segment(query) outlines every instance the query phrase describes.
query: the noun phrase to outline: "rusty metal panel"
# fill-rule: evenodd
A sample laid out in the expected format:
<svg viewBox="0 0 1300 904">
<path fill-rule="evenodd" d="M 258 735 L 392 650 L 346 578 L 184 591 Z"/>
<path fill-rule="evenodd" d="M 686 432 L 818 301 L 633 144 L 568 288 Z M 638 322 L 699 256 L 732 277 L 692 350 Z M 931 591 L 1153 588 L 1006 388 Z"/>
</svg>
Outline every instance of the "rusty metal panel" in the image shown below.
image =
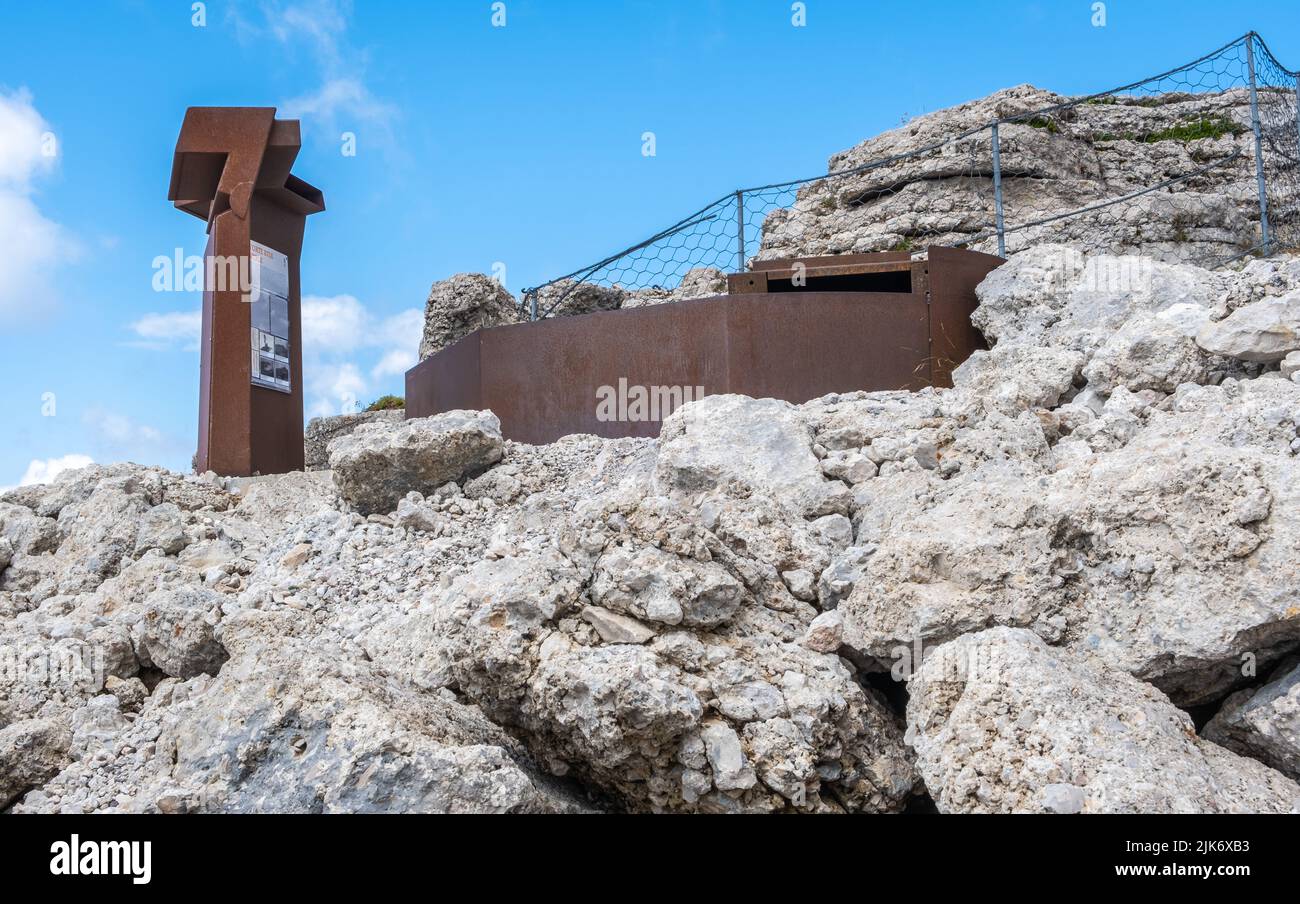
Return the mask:
<svg viewBox="0 0 1300 904">
<path fill-rule="evenodd" d="M 757 272 L 747 272 L 728 274 L 727 279 L 727 290 L 729 295 L 760 293 L 768 292 L 767 273 L 763 271 Z"/>
<path fill-rule="evenodd" d="M 406 414 L 408 418 L 429 416 L 440 412 L 460 409 L 479 410 L 485 407 L 482 400 L 480 377 L 480 353 L 482 330 L 476 330 L 445 349 L 421 362 L 406 373 Z"/>
<path fill-rule="evenodd" d="M 622 384 L 631 392 L 640 387 L 656 399 L 674 387 L 702 387 L 706 395 L 727 391 L 726 366 L 726 296 L 643 308 L 603 312 L 482 330 L 482 402 L 500 417 L 506 436 L 522 442 L 545 443 L 571 433 L 588 433 L 607 437 L 658 436 L 661 420 L 640 419 L 602 420 L 598 415 L 599 393 L 613 391 L 616 401 Z"/>
<path fill-rule="evenodd" d="M 927 311 L 922 297 L 898 293 L 807 292 L 744 296 L 733 299 L 729 307 L 728 330 L 729 391 L 757 397 L 776 397 L 799 404 L 832 392 L 920 388 L 928 383 L 928 374 L 917 372 L 917 364 L 925 358 L 927 338 Z"/>
<path fill-rule="evenodd" d="M 948 387 L 952 385 L 952 371 L 977 350 L 987 348 L 986 340 L 970 320 L 977 303 L 975 288 L 991 271 L 1005 262 L 1001 257 L 965 250 L 935 246 L 930 248 L 925 268 L 931 294 L 931 352 L 933 363 L 933 382 L 935 386 Z"/>
<path fill-rule="evenodd" d="M 601 419 L 597 406 L 601 392 L 623 398 L 623 390 L 701 387 L 704 395 L 726 392 L 803 402 L 834 392 L 918 389 L 937 379 L 950 380 L 950 357 L 958 362 L 982 343 L 969 321 L 975 283 L 1001 261 L 990 256 L 939 248 L 937 265 L 902 254 L 891 261 L 858 261 L 871 274 L 885 264 L 904 273 L 911 292 L 819 291 L 815 290 L 752 292 L 646 307 L 559 318 L 480 330 L 428 359 L 407 373 L 407 417 L 420 417 L 460 407 L 487 407 L 499 415 L 506 438 L 540 444 L 574 432 L 609 437 L 656 436 L 667 410 L 649 418 Z"/>
<path fill-rule="evenodd" d="M 911 252 L 901 251 L 897 252 L 877 252 L 767 259 L 753 261 L 750 266 L 753 271 L 788 270 L 796 263 L 803 263 L 808 266 L 812 266 L 814 262 L 830 265 L 869 265 L 887 262 L 908 262 L 911 258 Z"/>
<path fill-rule="evenodd" d="M 202 359 L 209 367 L 200 374 L 206 422 L 205 444 L 197 450 L 198 471 L 211 470 L 223 475 L 245 476 L 253 474 L 252 455 L 249 334 L 251 321 L 249 308 L 239 291 L 212 291 L 210 286 L 204 293 L 204 323 L 210 327 L 203 337 L 205 347 Z M 227 258 L 250 253 L 248 223 L 227 210 L 215 217 L 210 229 L 209 249 L 213 255 Z"/>
<path fill-rule="evenodd" d="M 303 418 L 304 412 L 300 269 L 299 265 L 305 228 L 305 216 L 260 195 L 253 195 L 250 209 L 251 239 L 286 254 L 289 259 L 289 354 L 292 379 L 289 393 L 250 385 L 251 471 L 262 475 L 304 470 Z M 245 320 L 244 335 L 248 334 L 249 305 L 241 303 Z M 246 342 L 243 363 L 251 370 Z"/>
</svg>

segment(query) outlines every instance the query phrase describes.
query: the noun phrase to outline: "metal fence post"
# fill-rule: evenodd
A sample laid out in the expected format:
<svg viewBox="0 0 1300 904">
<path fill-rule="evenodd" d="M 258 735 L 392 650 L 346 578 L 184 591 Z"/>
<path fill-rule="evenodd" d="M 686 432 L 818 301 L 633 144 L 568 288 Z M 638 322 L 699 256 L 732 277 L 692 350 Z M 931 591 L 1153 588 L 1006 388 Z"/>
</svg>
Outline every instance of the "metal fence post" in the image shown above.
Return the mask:
<svg viewBox="0 0 1300 904">
<path fill-rule="evenodd" d="M 538 296 L 536 290 L 528 292 L 529 316 L 530 321 L 536 321 L 538 312 Z"/>
<path fill-rule="evenodd" d="M 746 265 L 745 213 L 744 202 L 744 190 L 737 190 L 736 195 L 738 210 L 737 216 L 738 232 L 738 246 L 737 250 L 738 258 L 737 272 L 744 272 Z"/>
<path fill-rule="evenodd" d="M 1000 149 L 999 124 L 995 122 L 991 126 L 992 134 L 992 152 L 996 226 L 998 242 L 998 254 L 1001 258 L 1006 256 L 1006 245 L 1005 238 Z"/>
<path fill-rule="evenodd" d="M 1255 36 L 1253 32 L 1247 36 L 1247 58 L 1249 78 L 1249 92 L 1252 127 L 1255 144 L 1255 165 L 1260 207 L 1262 248 L 1265 255 L 1270 254 L 1271 242 L 1266 182 L 1263 159 L 1260 121 L 1259 116 L 1257 90 L 1257 78 L 1254 49 Z"/>
</svg>

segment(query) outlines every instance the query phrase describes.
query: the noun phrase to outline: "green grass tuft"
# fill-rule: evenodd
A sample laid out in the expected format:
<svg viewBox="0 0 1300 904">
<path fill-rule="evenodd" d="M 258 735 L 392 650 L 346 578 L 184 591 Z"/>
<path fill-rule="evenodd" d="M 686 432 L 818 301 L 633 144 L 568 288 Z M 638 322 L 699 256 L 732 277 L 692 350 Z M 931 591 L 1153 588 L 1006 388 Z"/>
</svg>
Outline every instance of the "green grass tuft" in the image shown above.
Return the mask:
<svg viewBox="0 0 1300 904">
<path fill-rule="evenodd" d="M 369 412 L 400 409 L 405 408 L 405 403 L 404 398 L 396 396 L 390 394 L 382 396 L 365 409 Z"/>
<path fill-rule="evenodd" d="M 1095 141 L 1102 142 L 1126 140 L 1148 143 L 1156 143 L 1164 141 L 1179 141 L 1186 142 L 1205 139 L 1216 139 L 1230 134 L 1234 137 L 1240 136 L 1247 130 L 1226 117 L 1220 116 L 1181 123 L 1162 130 L 1145 134 L 1125 133 L 1100 133 L 1094 137 Z"/>
</svg>

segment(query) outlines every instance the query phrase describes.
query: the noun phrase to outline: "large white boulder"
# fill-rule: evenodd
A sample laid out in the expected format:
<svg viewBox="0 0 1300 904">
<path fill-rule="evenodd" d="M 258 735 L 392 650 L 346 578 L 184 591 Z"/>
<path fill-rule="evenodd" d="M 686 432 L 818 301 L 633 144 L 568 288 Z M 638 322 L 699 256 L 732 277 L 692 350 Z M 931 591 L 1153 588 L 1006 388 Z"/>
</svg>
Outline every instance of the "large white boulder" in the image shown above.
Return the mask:
<svg viewBox="0 0 1300 904">
<path fill-rule="evenodd" d="M 792 404 L 777 399 L 754 399 L 739 395 L 713 395 L 679 408 L 662 423 L 655 485 L 662 491 L 692 494 L 715 492 L 741 497 L 759 493 L 796 516 L 813 517 L 847 510 L 848 491 L 841 482 L 827 480 L 813 451 L 813 431 Z"/>
<path fill-rule="evenodd" d="M 964 636 L 930 653 L 910 682 L 907 739 L 917 755 L 917 767 L 941 812 L 1054 813 L 1288 813 L 1300 811 L 1300 785 L 1273 769 L 1199 738 L 1190 717 L 1149 685 L 1089 658 L 1084 651 L 1052 648 L 1031 631 L 999 628 Z"/>
<path fill-rule="evenodd" d="M 503 443 L 499 420 L 492 412 L 455 410 L 430 417 L 395 423 L 384 422 L 368 423 L 329 444 L 329 463 L 340 494 L 360 512 L 364 514 L 393 512 L 409 491 L 428 493 L 450 481 L 459 481 L 500 461 Z"/>
<path fill-rule="evenodd" d="M 1269 363 L 1283 360 L 1289 353 L 1300 350 L 1300 290 L 1284 296 L 1267 298 L 1238 308 L 1224 319 L 1205 325 L 1197 334 L 1196 341 L 1203 348 L 1212 353 L 1248 361 Z"/>
</svg>

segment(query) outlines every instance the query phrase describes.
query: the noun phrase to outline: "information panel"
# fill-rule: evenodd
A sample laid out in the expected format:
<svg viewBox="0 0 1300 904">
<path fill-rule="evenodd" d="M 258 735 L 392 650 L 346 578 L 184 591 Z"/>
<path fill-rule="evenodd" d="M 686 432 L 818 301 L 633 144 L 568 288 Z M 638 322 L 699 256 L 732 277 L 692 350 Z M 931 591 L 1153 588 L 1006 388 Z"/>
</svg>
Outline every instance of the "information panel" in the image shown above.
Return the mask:
<svg viewBox="0 0 1300 904">
<path fill-rule="evenodd" d="M 250 302 L 251 306 L 251 382 L 255 385 L 288 393 L 293 388 L 290 367 L 289 321 L 289 284 L 288 259 L 286 255 L 254 240 L 251 244 L 250 274 L 251 278 Z"/>
</svg>

